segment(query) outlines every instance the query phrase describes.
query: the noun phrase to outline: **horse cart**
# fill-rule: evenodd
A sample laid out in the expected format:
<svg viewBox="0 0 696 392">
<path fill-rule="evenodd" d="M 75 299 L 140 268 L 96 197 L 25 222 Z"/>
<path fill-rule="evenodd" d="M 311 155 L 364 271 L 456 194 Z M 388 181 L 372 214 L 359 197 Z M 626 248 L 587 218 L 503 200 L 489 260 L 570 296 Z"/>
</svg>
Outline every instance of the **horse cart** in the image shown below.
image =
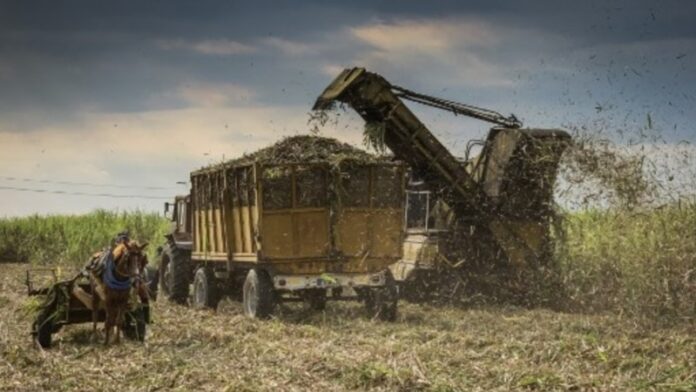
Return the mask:
<svg viewBox="0 0 696 392">
<path fill-rule="evenodd" d="M 69 280 L 58 281 L 56 269 L 33 269 L 27 271 L 26 282 L 29 296 L 39 296 L 43 298 L 32 326 L 32 334 L 35 340 L 44 348 L 50 347 L 53 334 L 57 332 L 64 326 L 73 324 L 90 323 L 94 320 L 92 306 L 94 294 L 90 285 L 88 272 L 82 271 Z M 150 321 L 149 305 L 140 301 L 137 294 L 133 293 L 129 305 L 129 310 L 126 314 L 122 327 L 122 331 L 127 338 L 138 341 L 144 340 L 147 325 Z M 97 321 L 103 322 L 106 316 L 102 300 L 100 308 L 97 313 Z M 48 283 L 44 287 L 36 288 L 34 280 L 38 277 L 43 277 Z"/>
</svg>

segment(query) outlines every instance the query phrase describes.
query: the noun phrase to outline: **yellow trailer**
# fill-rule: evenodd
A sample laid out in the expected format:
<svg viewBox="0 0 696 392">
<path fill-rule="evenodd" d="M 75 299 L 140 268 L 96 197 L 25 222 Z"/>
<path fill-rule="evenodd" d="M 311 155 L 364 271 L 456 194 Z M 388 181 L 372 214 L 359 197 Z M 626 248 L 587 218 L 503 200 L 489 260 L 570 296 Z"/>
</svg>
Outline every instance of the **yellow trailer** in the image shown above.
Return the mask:
<svg viewBox="0 0 696 392">
<path fill-rule="evenodd" d="M 187 273 L 193 286 L 191 303 L 197 307 L 214 307 L 224 293 L 241 293 L 245 312 L 248 316 L 264 318 L 271 315 L 276 304 L 282 301 L 304 300 L 315 308 L 323 308 L 327 299 L 361 299 L 374 316 L 390 320 L 396 316 L 397 293 L 389 266 L 401 258 L 404 227 L 404 203 L 405 169 L 403 164 L 383 161 L 358 161 L 339 158 L 322 162 L 276 163 L 237 161 L 198 170 L 191 174 L 190 212 L 192 245 L 189 257 L 180 258 L 178 266 L 163 267 L 171 273 L 167 278 L 170 283 L 183 278 L 171 276 L 172 272 Z"/>
</svg>

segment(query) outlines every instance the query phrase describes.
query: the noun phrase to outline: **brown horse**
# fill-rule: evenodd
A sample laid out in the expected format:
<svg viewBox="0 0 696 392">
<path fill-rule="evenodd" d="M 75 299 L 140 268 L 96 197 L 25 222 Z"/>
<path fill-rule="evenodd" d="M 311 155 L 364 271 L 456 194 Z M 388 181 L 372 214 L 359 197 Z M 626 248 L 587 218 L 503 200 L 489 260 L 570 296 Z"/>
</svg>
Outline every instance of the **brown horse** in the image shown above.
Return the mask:
<svg viewBox="0 0 696 392">
<path fill-rule="evenodd" d="M 93 332 L 96 337 L 98 318 L 98 313 L 103 302 L 106 315 L 105 324 L 105 339 L 104 344 L 108 346 L 112 329 L 116 326 L 116 335 L 115 342 L 120 344 L 120 334 L 129 305 L 131 294 L 134 288 L 144 303 L 148 301 L 147 288 L 141 283 L 141 274 L 148 262 L 144 250 L 148 244 L 139 245 L 136 241 L 130 241 L 126 243 L 120 243 L 108 254 L 100 254 L 96 257 L 102 260 L 103 265 L 97 269 L 92 269 L 91 277 L 93 320 Z"/>
</svg>

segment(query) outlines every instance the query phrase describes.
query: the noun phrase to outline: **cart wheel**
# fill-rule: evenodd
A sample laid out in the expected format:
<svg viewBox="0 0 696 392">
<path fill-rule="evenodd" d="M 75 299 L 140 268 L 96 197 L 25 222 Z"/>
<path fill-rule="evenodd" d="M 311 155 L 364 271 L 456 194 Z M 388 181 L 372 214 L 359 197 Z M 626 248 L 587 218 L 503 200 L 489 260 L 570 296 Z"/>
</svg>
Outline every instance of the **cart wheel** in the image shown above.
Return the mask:
<svg viewBox="0 0 696 392">
<path fill-rule="evenodd" d="M 147 326 L 147 320 L 144 307 L 141 307 L 133 311 L 127 313 L 122 328 L 124 335 L 128 338 L 136 341 L 143 342 L 145 338 Z"/>
<path fill-rule="evenodd" d="M 192 305 L 198 309 L 209 308 L 214 309 L 216 308 L 221 298 L 220 290 L 218 286 L 215 278 L 213 269 L 209 267 L 199 267 L 194 275 Z"/>
<path fill-rule="evenodd" d="M 396 321 L 398 302 L 398 293 L 396 284 L 391 274 L 387 272 L 386 281 L 385 286 L 374 288 L 367 290 L 363 293 L 363 299 L 365 303 L 366 309 L 370 317 L 375 317 L 385 321 Z"/>
<path fill-rule="evenodd" d="M 269 276 L 265 271 L 258 269 L 250 269 L 247 275 L 243 287 L 243 301 L 244 313 L 249 317 L 261 319 L 267 319 L 272 315 L 275 305 L 275 294 L 271 280 Z"/>
<path fill-rule="evenodd" d="M 53 310 L 49 308 L 45 308 L 38 314 L 36 319 L 32 327 L 32 334 L 38 342 L 42 348 L 48 348 L 51 346 L 52 338 L 52 334 L 54 330 L 54 326 L 52 314 Z"/>
<path fill-rule="evenodd" d="M 327 300 L 326 290 L 322 289 L 312 289 L 306 291 L 303 296 L 304 299 L 311 309 L 317 311 L 321 311 L 325 309 Z"/>
</svg>

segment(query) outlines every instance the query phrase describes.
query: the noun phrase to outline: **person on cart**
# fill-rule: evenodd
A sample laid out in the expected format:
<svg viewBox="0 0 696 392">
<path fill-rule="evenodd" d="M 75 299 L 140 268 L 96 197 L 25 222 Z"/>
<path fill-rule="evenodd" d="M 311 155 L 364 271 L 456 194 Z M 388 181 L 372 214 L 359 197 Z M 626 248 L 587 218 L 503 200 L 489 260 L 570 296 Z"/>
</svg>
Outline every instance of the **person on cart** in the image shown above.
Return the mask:
<svg viewBox="0 0 696 392">
<path fill-rule="evenodd" d="M 127 244 L 130 240 L 130 235 L 128 230 L 124 230 L 117 234 L 117 235 L 114 240 L 115 245 L 123 244 Z"/>
<path fill-rule="evenodd" d="M 102 249 L 101 251 L 94 253 L 85 267 L 85 272 L 94 272 L 95 274 L 100 276 L 103 271 L 108 253 L 110 251 L 115 259 L 119 258 L 127 247 L 127 245 L 130 240 L 129 230 L 120 231 L 114 238 L 112 247 Z"/>
</svg>

